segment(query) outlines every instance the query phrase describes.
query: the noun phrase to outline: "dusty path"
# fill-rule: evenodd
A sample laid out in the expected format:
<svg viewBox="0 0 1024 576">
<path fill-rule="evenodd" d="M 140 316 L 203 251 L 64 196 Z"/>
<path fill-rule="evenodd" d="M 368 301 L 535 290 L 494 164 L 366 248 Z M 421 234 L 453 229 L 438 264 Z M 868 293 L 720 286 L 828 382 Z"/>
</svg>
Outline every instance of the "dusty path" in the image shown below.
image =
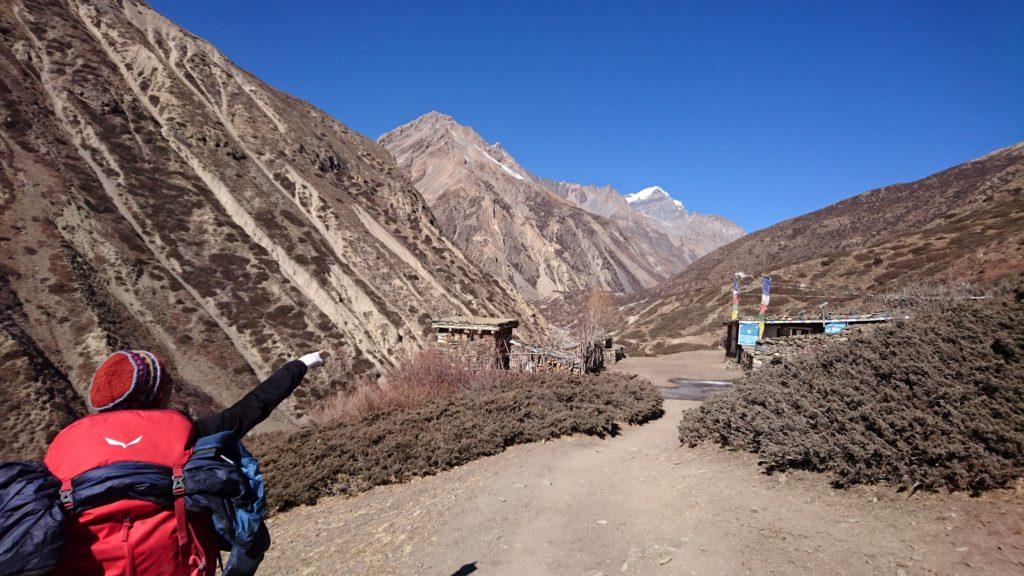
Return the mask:
<svg viewBox="0 0 1024 576">
<path fill-rule="evenodd" d="M 436 476 L 377 489 L 353 498 L 333 498 L 277 516 L 270 521 L 275 544 L 260 574 L 478 574 L 482 575 L 709 574 L 1008 574 L 1024 574 L 1024 494 L 1007 490 L 977 498 L 954 494 L 918 494 L 911 497 L 878 487 L 833 491 L 823 477 L 814 474 L 762 475 L 753 457 L 706 448 L 680 448 L 674 432 L 681 411 L 698 403 L 672 400 L 666 402 L 667 416 L 648 425 L 629 428 L 613 439 L 577 437 L 518 447 Z"/>
<path fill-rule="evenodd" d="M 699 380 L 716 380 L 729 381 L 741 377 L 742 371 L 737 368 L 729 368 L 723 363 L 723 350 L 698 350 L 657 357 L 629 357 L 612 366 L 610 370 L 636 374 L 661 387 L 671 386 L 670 380 L 674 378 L 683 378 Z"/>
</svg>

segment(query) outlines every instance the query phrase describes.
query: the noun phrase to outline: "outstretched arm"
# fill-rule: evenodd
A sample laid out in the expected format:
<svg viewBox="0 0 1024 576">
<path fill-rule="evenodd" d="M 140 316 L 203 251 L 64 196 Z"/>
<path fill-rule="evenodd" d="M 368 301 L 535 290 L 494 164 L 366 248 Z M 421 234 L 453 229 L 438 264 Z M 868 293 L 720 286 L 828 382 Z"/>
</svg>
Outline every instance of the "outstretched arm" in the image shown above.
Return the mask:
<svg viewBox="0 0 1024 576">
<path fill-rule="evenodd" d="M 322 350 L 304 356 L 297 360 L 290 361 L 260 384 L 232 406 L 217 414 L 201 418 L 195 423 L 199 437 L 229 430 L 234 431 L 238 437 L 242 437 L 258 424 L 267 418 L 274 409 L 293 392 L 303 379 L 308 369 L 322 365 L 323 361 Z"/>
</svg>

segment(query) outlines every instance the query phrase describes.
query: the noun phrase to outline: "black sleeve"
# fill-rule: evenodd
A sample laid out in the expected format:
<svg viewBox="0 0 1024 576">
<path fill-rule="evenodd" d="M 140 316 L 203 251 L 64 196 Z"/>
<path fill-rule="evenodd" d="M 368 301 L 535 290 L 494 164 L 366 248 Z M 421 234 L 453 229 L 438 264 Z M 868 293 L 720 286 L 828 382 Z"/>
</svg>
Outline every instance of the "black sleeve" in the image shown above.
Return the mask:
<svg viewBox="0 0 1024 576">
<path fill-rule="evenodd" d="M 301 382 L 307 371 L 306 365 L 298 360 L 293 360 L 283 366 L 232 406 L 217 414 L 199 419 L 195 424 L 199 437 L 229 430 L 235 431 L 239 438 L 243 436 L 269 416 L 272 411 L 286 398 L 290 395 Z"/>
</svg>

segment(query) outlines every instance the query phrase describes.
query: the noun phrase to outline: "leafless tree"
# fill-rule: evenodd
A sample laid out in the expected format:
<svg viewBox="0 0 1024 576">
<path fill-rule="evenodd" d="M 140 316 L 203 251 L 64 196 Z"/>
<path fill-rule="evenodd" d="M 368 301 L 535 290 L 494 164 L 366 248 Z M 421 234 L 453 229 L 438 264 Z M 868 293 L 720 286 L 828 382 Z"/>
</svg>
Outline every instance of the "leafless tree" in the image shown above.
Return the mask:
<svg viewBox="0 0 1024 576">
<path fill-rule="evenodd" d="M 588 372 L 601 370 L 603 364 L 603 341 L 612 332 L 623 324 L 624 318 L 618 307 L 614 296 L 611 292 L 600 290 L 592 290 L 585 300 L 581 321 L 577 324 L 578 352 L 584 363 Z"/>
<path fill-rule="evenodd" d="M 600 340 L 621 326 L 624 322 L 624 318 L 617 305 L 614 294 L 608 291 L 600 290 L 592 290 L 587 297 L 584 306 L 581 333 L 587 337 L 580 340 Z"/>
</svg>

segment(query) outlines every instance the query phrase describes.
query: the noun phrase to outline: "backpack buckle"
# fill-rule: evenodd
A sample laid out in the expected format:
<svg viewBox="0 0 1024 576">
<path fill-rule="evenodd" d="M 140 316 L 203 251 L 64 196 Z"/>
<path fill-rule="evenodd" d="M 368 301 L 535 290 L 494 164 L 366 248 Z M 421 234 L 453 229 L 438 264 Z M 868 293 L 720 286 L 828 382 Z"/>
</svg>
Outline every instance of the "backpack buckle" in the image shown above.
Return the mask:
<svg viewBox="0 0 1024 576">
<path fill-rule="evenodd" d="M 66 510 L 71 510 L 74 505 L 73 501 L 72 490 L 68 489 L 69 490 L 60 490 L 59 493 L 60 502 Z"/>
<path fill-rule="evenodd" d="M 183 496 L 185 493 L 185 488 L 184 477 L 181 475 L 172 476 L 172 492 L 174 496 Z"/>
</svg>

